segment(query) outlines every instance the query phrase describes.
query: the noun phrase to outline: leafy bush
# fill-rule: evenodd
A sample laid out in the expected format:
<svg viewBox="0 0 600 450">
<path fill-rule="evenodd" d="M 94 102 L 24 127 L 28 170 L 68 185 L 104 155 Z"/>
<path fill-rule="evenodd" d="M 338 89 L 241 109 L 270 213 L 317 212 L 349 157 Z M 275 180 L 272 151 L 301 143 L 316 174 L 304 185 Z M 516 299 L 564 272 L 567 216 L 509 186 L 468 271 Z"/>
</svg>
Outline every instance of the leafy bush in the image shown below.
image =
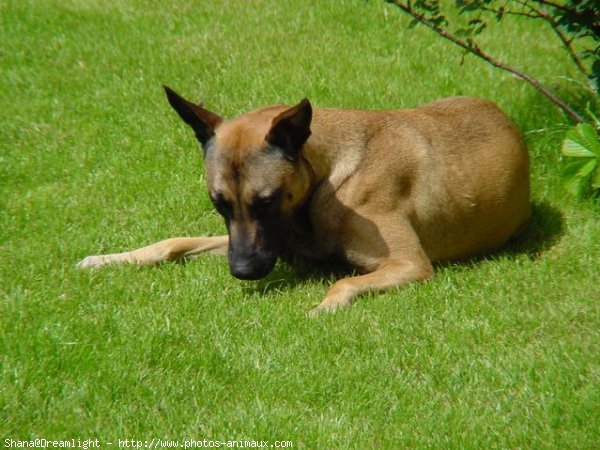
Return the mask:
<svg viewBox="0 0 600 450">
<path fill-rule="evenodd" d="M 590 191 L 600 191 L 600 142 L 597 131 L 590 123 L 580 123 L 567 132 L 562 148 L 562 153 L 570 159 L 563 172 L 563 177 L 565 180 L 565 186 L 569 192 L 576 196 L 583 196 L 590 193 Z"/>
<path fill-rule="evenodd" d="M 546 23 L 557 36 L 557 45 L 561 45 L 569 55 L 575 69 L 587 81 L 588 93 L 596 99 L 600 98 L 600 2 L 596 0 L 455 0 L 454 5 L 460 15 L 465 17 L 465 23 L 455 26 L 451 25 L 442 8 L 441 0 L 385 0 L 414 17 L 411 26 L 420 24 L 426 26 L 464 50 L 465 54 L 471 54 L 498 68 L 510 72 L 529 83 L 562 110 L 576 125 L 568 131 L 561 150 L 568 162 L 563 174 L 568 191 L 577 196 L 600 193 L 600 123 L 589 108 L 583 113 L 569 104 L 531 75 L 495 57 L 482 48 L 477 38 L 487 27 L 489 18 L 500 22 L 509 17 L 540 21 Z"/>
</svg>

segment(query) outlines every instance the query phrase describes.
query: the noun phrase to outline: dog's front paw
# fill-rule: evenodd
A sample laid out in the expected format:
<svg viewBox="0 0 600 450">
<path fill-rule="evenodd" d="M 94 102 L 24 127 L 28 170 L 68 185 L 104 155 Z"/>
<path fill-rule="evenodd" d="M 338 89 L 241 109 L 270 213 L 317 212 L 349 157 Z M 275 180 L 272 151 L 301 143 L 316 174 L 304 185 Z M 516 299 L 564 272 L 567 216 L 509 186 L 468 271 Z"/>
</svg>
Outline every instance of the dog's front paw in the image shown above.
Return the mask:
<svg viewBox="0 0 600 450">
<path fill-rule="evenodd" d="M 352 300 L 357 293 L 348 279 L 343 279 L 338 281 L 330 288 L 322 302 L 316 307 L 309 311 L 308 316 L 310 317 L 314 317 L 323 313 L 331 313 L 343 308 L 351 306 Z"/>
<path fill-rule="evenodd" d="M 313 318 L 325 313 L 334 313 L 343 308 L 350 306 L 350 301 L 345 299 L 341 300 L 339 299 L 333 300 L 329 299 L 325 299 L 322 303 L 308 312 L 308 317 Z"/>
<path fill-rule="evenodd" d="M 314 318 L 322 314 L 335 312 L 337 308 L 326 308 L 319 306 L 318 306 L 308 311 L 307 316 L 310 318 Z"/>
<path fill-rule="evenodd" d="M 108 255 L 91 255 L 93 256 L 88 256 L 79 262 L 78 262 L 76 266 L 79 269 L 96 268 L 112 263 Z"/>
</svg>

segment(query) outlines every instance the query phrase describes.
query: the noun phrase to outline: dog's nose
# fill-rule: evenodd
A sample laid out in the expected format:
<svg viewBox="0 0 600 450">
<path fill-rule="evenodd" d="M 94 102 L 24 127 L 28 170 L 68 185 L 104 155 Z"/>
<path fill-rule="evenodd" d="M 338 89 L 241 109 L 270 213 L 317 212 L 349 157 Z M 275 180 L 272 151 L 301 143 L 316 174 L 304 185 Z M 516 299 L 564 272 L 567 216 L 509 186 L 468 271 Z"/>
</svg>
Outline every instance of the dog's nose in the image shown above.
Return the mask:
<svg viewBox="0 0 600 450">
<path fill-rule="evenodd" d="M 235 277 L 242 280 L 257 280 L 265 277 L 270 271 L 272 267 L 267 265 L 253 263 L 249 261 L 242 260 L 240 261 L 236 261 L 230 264 L 230 273 Z"/>
</svg>

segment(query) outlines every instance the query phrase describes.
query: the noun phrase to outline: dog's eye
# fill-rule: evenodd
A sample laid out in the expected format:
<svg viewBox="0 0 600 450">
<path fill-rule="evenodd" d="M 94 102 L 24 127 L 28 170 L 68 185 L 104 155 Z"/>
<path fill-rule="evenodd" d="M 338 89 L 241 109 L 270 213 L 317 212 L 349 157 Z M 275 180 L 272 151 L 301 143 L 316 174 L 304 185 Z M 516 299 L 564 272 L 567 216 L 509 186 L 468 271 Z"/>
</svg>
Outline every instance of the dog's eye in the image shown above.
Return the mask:
<svg viewBox="0 0 600 450">
<path fill-rule="evenodd" d="M 267 206 L 273 203 L 274 202 L 274 198 L 273 194 L 265 197 L 257 197 L 254 202 L 254 206 Z"/>
<path fill-rule="evenodd" d="M 212 202 L 215 208 L 221 215 L 225 217 L 229 217 L 232 211 L 232 207 L 231 203 L 226 200 L 220 193 L 215 195 L 210 195 L 211 202 Z"/>
<path fill-rule="evenodd" d="M 257 213 L 264 212 L 266 212 L 272 206 L 274 202 L 274 198 L 271 196 L 267 197 L 258 197 L 253 201 L 252 206 L 252 210 Z"/>
<path fill-rule="evenodd" d="M 252 210 L 254 215 L 258 216 L 268 214 L 273 211 L 277 204 L 280 196 L 280 191 L 276 191 L 276 192 L 270 195 L 264 196 L 256 196 L 252 203 Z"/>
</svg>

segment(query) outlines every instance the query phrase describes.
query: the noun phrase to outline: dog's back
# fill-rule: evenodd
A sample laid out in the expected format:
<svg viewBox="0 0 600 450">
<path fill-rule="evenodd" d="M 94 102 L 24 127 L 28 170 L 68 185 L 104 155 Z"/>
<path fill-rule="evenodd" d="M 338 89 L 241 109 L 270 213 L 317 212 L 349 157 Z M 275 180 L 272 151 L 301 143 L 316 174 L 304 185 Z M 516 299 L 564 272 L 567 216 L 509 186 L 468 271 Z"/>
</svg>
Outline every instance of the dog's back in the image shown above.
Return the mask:
<svg viewBox="0 0 600 450">
<path fill-rule="evenodd" d="M 516 127 L 493 103 L 466 97 L 457 97 L 437 101 L 418 108 L 386 112 L 376 111 L 315 110 L 312 135 L 307 144 L 309 154 L 327 152 L 335 155 L 337 172 L 330 176 L 337 200 L 350 210 L 366 208 L 387 222 L 408 216 L 430 260 L 446 260 L 461 259 L 500 247 L 526 224 L 530 214 L 529 191 L 529 165 L 527 152 Z M 332 205 L 330 201 L 326 208 L 317 205 L 313 210 L 316 221 L 330 221 Z"/>
</svg>

